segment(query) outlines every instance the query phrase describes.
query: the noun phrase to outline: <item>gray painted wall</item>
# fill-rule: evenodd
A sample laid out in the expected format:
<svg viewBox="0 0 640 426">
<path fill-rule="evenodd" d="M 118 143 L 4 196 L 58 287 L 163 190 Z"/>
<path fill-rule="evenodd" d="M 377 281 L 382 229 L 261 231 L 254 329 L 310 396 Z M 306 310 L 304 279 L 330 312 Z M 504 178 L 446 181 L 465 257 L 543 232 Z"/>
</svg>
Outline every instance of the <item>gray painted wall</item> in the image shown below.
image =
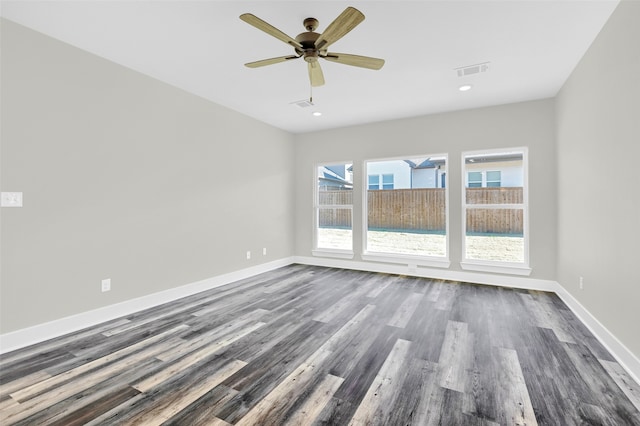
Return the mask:
<svg viewBox="0 0 640 426">
<path fill-rule="evenodd" d="M 531 277 L 554 280 L 556 271 L 556 178 L 554 110 L 553 99 L 544 100 L 383 122 L 296 136 L 296 246 L 296 255 L 311 256 L 313 241 L 313 206 L 314 166 L 317 162 L 354 161 L 354 189 L 359 195 L 364 184 L 362 169 L 364 160 L 403 156 L 410 158 L 433 154 L 449 153 L 447 181 L 449 188 L 450 250 L 451 270 L 460 270 L 462 232 L 461 211 L 461 152 L 471 150 L 528 146 L 529 150 L 530 253 Z M 355 260 L 359 261 L 362 250 L 362 198 L 354 195 L 354 242 Z"/>
<path fill-rule="evenodd" d="M 2 20 L 2 154 L 1 173 L 2 191 L 24 191 L 24 208 L 1 209 L 1 334 L 11 331 L 293 255 L 293 137 L 287 133 L 10 22 Z M 104 294 L 99 289 L 103 278 L 112 278 L 112 290 Z M 252 260 L 246 261 L 246 250 L 252 250 Z M 268 247 L 268 256 L 262 256 L 262 247 Z"/>
<path fill-rule="evenodd" d="M 640 270 L 638 264 L 640 252 L 640 174 L 638 170 L 640 155 L 640 23 L 640 1 L 622 1 L 564 86 L 557 98 L 558 206 L 558 281 L 606 327 L 640 358 L 640 309 Z M 584 290 L 579 290 L 579 276 L 584 277 Z"/>
</svg>

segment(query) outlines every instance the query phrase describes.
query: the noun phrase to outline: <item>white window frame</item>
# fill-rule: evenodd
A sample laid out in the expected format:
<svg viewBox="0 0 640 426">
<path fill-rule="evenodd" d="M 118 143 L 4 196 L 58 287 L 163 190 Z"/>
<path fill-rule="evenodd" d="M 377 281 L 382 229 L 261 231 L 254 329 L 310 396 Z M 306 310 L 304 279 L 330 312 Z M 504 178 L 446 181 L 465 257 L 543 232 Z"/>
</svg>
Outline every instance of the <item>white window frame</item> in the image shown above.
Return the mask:
<svg viewBox="0 0 640 426">
<path fill-rule="evenodd" d="M 397 157 L 389 157 L 373 159 L 367 159 L 362 162 L 362 175 L 367 183 L 366 190 L 362 191 L 362 252 L 361 256 L 362 260 L 388 263 L 403 264 L 414 270 L 419 266 L 429 267 L 446 268 L 450 268 L 450 231 L 449 226 L 450 222 L 449 213 L 449 184 L 442 188 L 436 185 L 436 189 L 445 189 L 445 256 L 434 256 L 416 255 L 397 253 L 372 252 L 367 250 L 368 230 L 368 184 L 367 163 L 375 162 L 403 160 L 414 158 L 445 157 L 445 163 L 444 172 L 447 173 L 449 165 L 449 157 L 447 153 L 441 154 L 417 155 L 409 155 Z"/>
<path fill-rule="evenodd" d="M 462 181 L 461 201 L 462 235 L 462 260 L 460 263 L 462 269 L 485 272 L 510 274 L 519 275 L 531 275 L 531 270 L 529 260 L 529 215 L 528 194 L 529 190 L 528 177 L 528 147 L 509 147 L 498 149 L 471 151 L 462 152 L 461 157 Z M 523 243 L 524 245 L 523 262 L 505 262 L 488 260 L 468 259 L 466 253 L 466 235 L 467 209 L 521 209 L 523 212 Z M 467 204 L 466 195 L 466 189 L 468 185 L 466 164 L 465 160 L 467 156 L 472 156 L 491 154 L 505 153 L 506 152 L 521 152 L 523 156 L 523 200 L 522 204 Z M 483 188 L 486 184 L 486 174 L 483 172 Z"/>
<path fill-rule="evenodd" d="M 497 187 L 495 186 L 489 186 L 489 183 L 497 182 L 501 185 L 496 186 L 501 188 L 502 184 L 502 174 L 500 170 L 484 170 L 480 171 L 468 171 L 465 175 L 466 179 L 466 183 L 469 188 L 478 187 L 486 188 L 491 187 Z M 480 175 L 480 181 L 473 181 L 473 183 L 480 183 L 480 186 L 474 186 L 472 187 L 468 185 L 472 182 L 469 178 L 469 174 L 473 173 Z M 488 180 L 488 173 L 500 173 L 500 180 Z"/>
<path fill-rule="evenodd" d="M 331 161 L 327 162 L 315 163 L 313 171 L 314 175 L 313 184 L 313 201 L 314 205 L 313 226 L 313 244 L 312 253 L 314 256 L 350 259 L 354 258 L 354 248 L 353 238 L 354 228 L 353 205 L 319 205 L 319 187 L 318 182 L 320 177 L 319 172 L 319 167 L 343 164 L 350 164 L 354 166 L 354 161 Z M 351 241 L 351 249 L 345 249 L 323 248 L 318 247 L 319 214 L 320 208 L 333 208 L 350 210 L 352 227 L 351 232 L 352 236 Z M 355 191 L 354 187 L 351 191 Z"/>
</svg>

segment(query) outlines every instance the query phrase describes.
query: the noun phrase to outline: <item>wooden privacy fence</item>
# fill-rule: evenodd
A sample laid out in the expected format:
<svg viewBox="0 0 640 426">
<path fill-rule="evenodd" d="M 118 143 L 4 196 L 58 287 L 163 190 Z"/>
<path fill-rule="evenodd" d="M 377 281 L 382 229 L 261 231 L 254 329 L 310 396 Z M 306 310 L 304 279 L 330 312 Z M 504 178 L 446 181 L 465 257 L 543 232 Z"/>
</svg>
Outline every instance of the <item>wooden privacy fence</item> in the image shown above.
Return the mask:
<svg viewBox="0 0 640 426">
<path fill-rule="evenodd" d="M 378 190 L 368 191 L 368 228 L 410 230 L 444 231 L 446 226 L 445 207 L 445 194 L 444 189 L 428 188 L 430 189 L 418 189 Z"/>
<path fill-rule="evenodd" d="M 489 233 L 512 234 L 523 235 L 523 211 L 514 209 L 468 209 L 466 221 L 467 225 L 467 232 L 476 233 Z"/>
<path fill-rule="evenodd" d="M 475 208 L 473 209 L 467 209 L 467 216 L 466 220 L 467 232 L 478 233 L 499 233 L 518 234 L 522 236 L 524 227 L 523 214 L 523 209 L 489 209 Z M 523 192 L 521 187 L 504 187 L 500 188 L 466 188 L 467 203 L 476 205 L 489 204 L 521 204 L 523 201 Z"/>
<path fill-rule="evenodd" d="M 417 230 L 437 232 L 444 232 L 446 228 L 445 205 L 445 188 L 421 188 L 419 189 L 369 190 L 367 195 L 368 199 L 368 227 L 375 229 L 402 230 Z M 519 209 L 467 209 L 467 232 L 523 234 L 523 212 Z M 349 190 L 319 191 L 319 201 L 321 205 L 318 224 L 322 227 L 352 227 L 351 209 L 331 208 L 323 208 L 322 205 L 344 205 L 351 206 L 353 202 L 353 192 Z M 467 202 L 470 204 L 522 204 L 522 188 L 466 188 Z"/>
</svg>

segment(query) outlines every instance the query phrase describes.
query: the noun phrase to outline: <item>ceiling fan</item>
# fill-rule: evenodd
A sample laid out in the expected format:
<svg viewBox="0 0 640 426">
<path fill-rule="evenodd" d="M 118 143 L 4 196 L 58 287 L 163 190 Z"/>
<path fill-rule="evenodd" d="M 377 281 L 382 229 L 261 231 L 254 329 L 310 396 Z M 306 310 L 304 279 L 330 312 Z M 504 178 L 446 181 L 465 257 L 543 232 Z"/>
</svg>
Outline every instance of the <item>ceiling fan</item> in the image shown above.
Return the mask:
<svg viewBox="0 0 640 426">
<path fill-rule="evenodd" d="M 376 70 L 381 69 L 385 61 L 382 59 L 350 54 L 328 52 L 327 48 L 352 30 L 365 19 L 364 15 L 358 10 L 352 7 L 347 7 L 326 29 L 322 34 L 314 32 L 318 25 L 318 20 L 314 18 L 307 18 L 302 22 L 307 31 L 300 34 L 293 38 L 259 18 L 249 13 L 241 14 L 240 19 L 276 38 L 288 44 L 294 48 L 296 54 L 251 62 L 244 65 L 250 68 L 255 68 L 296 59 L 303 57 L 307 63 L 311 86 L 320 86 L 325 83 L 324 76 L 318 60 L 320 58 L 337 63 Z"/>
</svg>

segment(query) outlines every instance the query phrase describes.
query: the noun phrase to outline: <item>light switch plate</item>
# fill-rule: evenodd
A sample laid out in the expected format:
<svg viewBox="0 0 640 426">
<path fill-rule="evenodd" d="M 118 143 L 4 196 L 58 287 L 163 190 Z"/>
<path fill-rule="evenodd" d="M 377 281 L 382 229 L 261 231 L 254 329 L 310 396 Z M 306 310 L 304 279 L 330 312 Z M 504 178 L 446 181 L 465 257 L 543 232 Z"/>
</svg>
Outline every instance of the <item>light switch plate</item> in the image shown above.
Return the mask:
<svg viewBox="0 0 640 426">
<path fill-rule="evenodd" d="M 102 292 L 106 292 L 111 290 L 111 279 L 103 279 L 101 282 L 101 288 Z"/>
<path fill-rule="evenodd" d="M 1 192 L 1 207 L 22 207 L 23 203 L 23 196 L 22 192 Z"/>
</svg>

